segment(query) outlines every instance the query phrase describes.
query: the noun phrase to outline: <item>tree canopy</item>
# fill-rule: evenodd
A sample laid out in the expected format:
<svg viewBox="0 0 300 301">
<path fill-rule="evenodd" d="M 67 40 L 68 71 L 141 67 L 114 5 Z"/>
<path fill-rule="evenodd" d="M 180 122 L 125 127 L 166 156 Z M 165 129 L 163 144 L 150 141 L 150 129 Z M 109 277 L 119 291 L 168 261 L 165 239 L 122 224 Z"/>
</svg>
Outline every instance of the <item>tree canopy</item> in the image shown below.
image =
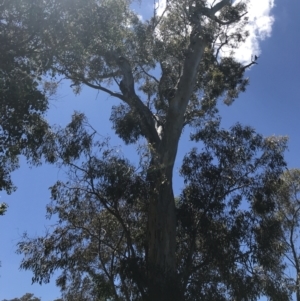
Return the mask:
<svg viewBox="0 0 300 301">
<path fill-rule="evenodd" d="M 26 107 L 38 121 L 33 127 L 27 127 L 26 115 L 20 119 L 21 131 L 17 132 L 16 141 L 29 148 L 27 155 L 37 161 L 42 155 L 48 163 L 55 163 L 68 170 L 68 180 L 58 182 L 51 187 L 52 203 L 47 207 L 48 215 L 58 217 L 58 223 L 42 237 L 32 238 L 25 236 L 19 244 L 19 252 L 25 256 L 20 267 L 34 271 L 33 282 L 48 282 L 54 270 L 61 270 L 61 276 L 56 280 L 67 300 L 117 300 L 175 301 L 180 300 L 255 300 L 264 294 L 275 300 L 288 300 L 290 293 L 282 284 L 284 267 L 280 239 L 282 232 L 277 205 L 272 195 L 285 165 L 283 154 L 286 147 L 286 138 L 274 137 L 264 138 L 249 127 L 237 124 L 228 130 L 221 128 L 217 102 L 222 101 L 229 105 L 246 89 L 249 80 L 244 76 L 247 69 L 256 63 L 256 58 L 244 65 L 234 59 L 234 51 L 247 39 L 247 1 L 231 1 L 179 0 L 167 1 L 165 10 L 161 12 L 155 9 L 150 20 L 144 20 L 133 9 L 134 2 L 123 0 L 13 0 L 2 13 L 12 19 L 13 29 L 26 35 L 17 41 L 24 41 L 25 53 L 13 54 L 12 61 L 28 71 L 26 79 L 31 80 L 20 93 L 24 97 L 27 87 L 37 93 L 27 99 L 40 105 Z M 105 141 L 101 140 L 83 114 L 75 113 L 70 124 L 64 129 L 47 126 L 40 117 L 47 106 L 46 99 L 39 89 L 39 75 L 47 76 L 55 87 L 56 77 L 69 79 L 76 94 L 83 85 L 105 93 L 121 102 L 112 107 L 110 119 L 116 134 L 127 144 L 143 144 L 137 149 L 138 165 L 130 162 Z M 188 152 L 182 163 L 181 173 L 186 185 L 178 197 L 174 198 L 173 169 L 182 132 L 185 128 L 191 131 L 191 138 L 199 147 Z M 1 26 L 9 28 L 11 21 L 3 21 Z"/>
<path fill-rule="evenodd" d="M 280 242 L 282 231 L 274 196 L 281 171 L 285 165 L 282 155 L 286 141 L 273 137 L 266 139 L 255 133 L 253 129 L 237 124 L 229 130 L 220 129 L 218 123 L 211 123 L 194 137 L 204 144 L 202 150 L 193 149 L 184 158 L 181 170 L 186 186 L 176 201 L 176 267 L 180 283 L 172 285 L 179 285 L 183 293 L 182 300 L 228 300 L 229 296 L 238 300 L 256 299 L 262 294 L 271 296 L 273 300 L 288 300 L 289 292 L 278 283 L 285 281 L 281 273 L 284 268 L 282 257 L 283 248 Z M 33 270 L 33 282 L 47 283 L 55 269 L 60 269 L 61 273 L 56 282 L 61 289 L 66 300 L 73 300 L 74 296 L 81 294 L 81 300 L 145 300 L 148 291 L 147 266 L 147 216 L 151 200 L 151 187 L 147 179 L 147 161 L 138 170 L 106 141 L 94 141 L 97 136 L 82 114 L 75 114 L 70 124 L 64 129 L 60 129 L 48 137 L 47 154 L 50 161 L 55 161 L 68 171 L 68 181 L 59 181 L 51 187 L 52 201 L 47 208 L 48 216 L 57 216 L 58 220 L 52 231 L 43 236 L 32 239 L 25 235 L 19 246 L 19 252 L 25 254 L 21 268 Z"/>
<path fill-rule="evenodd" d="M 41 80 L 40 76 L 42 73 L 38 65 L 38 61 L 33 60 L 37 46 L 37 42 L 34 37 L 33 33 L 35 29 L 29 24 L 22 24 L 23 11 L 28 8 L 19 1 L 2 1 L 0 5 L 0 111 L 0 190 L 5 190 L 10 194 L 15 188 L 10 178 L 10 173 L 18 167 L 18 156 L 22 154 L 33 160 L 36 158 L 36 150 L 42 142 L 42 138 L 47 128 L 47 124 L 43 117 L 43 113 L 48 109 L 48 104 L 45 93 L 39 87 Z"/>
<path fill-rule="evenodd" d="M 26 293 L 26 294 L 19 298 L 15 298 L 10 300 L 7 300 L 5 299 L 1 301 L 41 301 L 41 299 L 36 297 L 32 294 L 30 293 Z"/>
<path fill-rule="evenodd" d="M 285 255 L 287 263 L 287 270 L 289 275 L 287 283 L 292 291 L 296 294 L 296 300 L 300 301 L 300 290 L 299 286 L 300 278 L 299 279 L 300 274 L 299 257 L 300 259 L 299 246 L 300 214 L 300 169 L 291 169 L 286 171 L 282 174 L 280 184 L 277 188 L 277 192 L 275 195 L 275 200 L 279 207 L 279 216 L 281 221 L 283 232 L 282 241 L 285 251 Z"/>
<path fill-rule="evenodd" d="M 22 297 L 18 298 L 15 298 L 10 300 L 4 299 L 1 301 L 41 301 L 41 299 L 37 297 L 34 296 L 34 294 L 28 293 L 24 294 Z M 53 300 L 56 301 L 63 301 L 60 299 L 55 299 L 57 300 Z"/>
</svg>

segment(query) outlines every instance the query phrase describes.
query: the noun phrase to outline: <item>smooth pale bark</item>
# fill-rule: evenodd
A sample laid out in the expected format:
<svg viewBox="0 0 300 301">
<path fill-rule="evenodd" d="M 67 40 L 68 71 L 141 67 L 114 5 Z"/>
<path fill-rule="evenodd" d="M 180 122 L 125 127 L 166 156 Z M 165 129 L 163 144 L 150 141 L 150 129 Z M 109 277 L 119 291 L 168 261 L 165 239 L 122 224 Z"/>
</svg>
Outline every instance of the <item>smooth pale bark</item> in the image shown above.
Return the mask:
<svg viewBox="0 0 300 301">
<path fill-rule="evenodd" d="M 191 94 L 194 87 L 198 68 L 206 46 L 208 42 L 195 30 L 192 37 L 184 65 L 183 72 L 178 84 L 176 93 L 170 105 L 163 137 L 161 142 L 156 152 L 158 158 L 153 160 L 153 164 L 150 168 L 150 181 L 152 182 L 153 198 L 149 206 L 148 221 L 148 255 L 150 290 L 150 300 L 162 301 L 165 300 L 181 300 L 181 296 L 179 284 L 176 275 L 176 260 L 175 256 L 176 246 L 176 227 L 175 204 L 172 183 L 173 168 L 184 121 L 184 114 Z"/>
</svg>

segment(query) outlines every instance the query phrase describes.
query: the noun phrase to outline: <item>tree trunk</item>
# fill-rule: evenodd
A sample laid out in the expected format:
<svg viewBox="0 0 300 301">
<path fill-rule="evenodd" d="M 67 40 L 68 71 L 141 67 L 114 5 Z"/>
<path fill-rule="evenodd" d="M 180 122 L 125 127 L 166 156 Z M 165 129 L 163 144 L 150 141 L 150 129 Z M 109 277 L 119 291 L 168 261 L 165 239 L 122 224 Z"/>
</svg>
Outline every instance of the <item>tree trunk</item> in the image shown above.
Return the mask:
<svg viewBox="0 0 300 301">
<path fill-rule="evenodd" d="M 162 139 L 159 144 L 153 145 L 154 149 L 152 163 L 148 172 L 148 179 L 151 186 L 152 197 L 149 205 L 148 220 L 148 252 L 147 256 L 149 287 L 149 301 L 183 301 L 182 297 L 181 286 L 177 276 L 176 265 L 176 227 L 175 204 L 172 184 L 173 168 L 177 152 L 179 140 L 182 132 L 184 121 L 184 115 L 197 78 L 197 71 L 204 52 L 205 47 L 209 44 L 207 37 L 202 33 L 202 29 L 198 24 L 194 26 L 191 35 L 191 39 L 183 65 L 183 71 L 178 82 L 175 95 L 170 103 Z M 151 139 L 147 139 L 151 145 Z"/>
<path fill-rule="evenodd" d="M 175 254 L 176 246 L 176 225 L 175 206 L 172 183 L 172 168 L 170 165 L 168 168 L 160 170 L 153 170 L 149 173 L 152 189 L 152 199 L 149 205 L 148 220 L 148 252 L 147 256 L 149 287 L 149 301 L 171 301 L 182 300 L 179 296 L 179 285 L 177 285 Z"/>
</svg>

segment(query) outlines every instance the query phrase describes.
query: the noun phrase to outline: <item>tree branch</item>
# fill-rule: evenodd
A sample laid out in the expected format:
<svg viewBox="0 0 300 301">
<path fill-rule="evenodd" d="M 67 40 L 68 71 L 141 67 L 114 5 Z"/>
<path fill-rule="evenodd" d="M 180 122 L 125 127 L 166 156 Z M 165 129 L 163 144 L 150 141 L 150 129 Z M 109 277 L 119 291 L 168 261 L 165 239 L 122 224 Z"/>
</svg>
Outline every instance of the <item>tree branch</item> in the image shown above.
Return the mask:
<svg viewBox="0 0 300 301">
<path fill-rule="evenodd" d="M 118 57 L 117 62 L 123 76 L 119 86 L 124 98 L 123 100 L 133 109 L 139 114 L 137 122 L 139 122 L 144 131 L 145 136 L 149 143 L 153 144 L 154 147 L 159 145 L 160 139 L 157 131 L 156 131 L 154 119 L 152 114 L 148 107 L 142 102 L 135 92 L 134 85 L 134 80 L 132 72 L 131 67 L 127 59 L 123 57 Z"/>
<path fill-rule="evenodd" d="M 155 82 L 159 84 L 159 80 L 156 79 L 156 77 L 150 74 L 146 71 L 145 70 L 142 66 L 142 65 L 139 64 L 139 66 L 144 73 L 149 77 L 153 79 Z"/>
<path fill-rule="evenodd" d="M 208 43 L 208 41 L 204 35 L 199 24 L 194 24 L 190 38 L 190 42 L 183 65 L 183 70 L 178 82 L 174 97 L 172 99 L 169 104 L 169 109 L 167 113 L 165 127 L 165 133 L 163 137 L 160 150 L 164 153 L 165 158 L 162 160 L 163 165 L 173 167 L 173 166 L 177 152 L 178 142 L 183 128 L 184 120 L 184 115 L 191 95 L 194 88 L 200 62 L 203 56 L 204 50 Z"/>
<path fill-rule="evenodd" d="M 233 23 L 238 21 L 239 20 L 245 15 L 248 13 L 246 12 L 240 16 L 239 15 L 236 19 L 229 21 L 226 22 L 222 21 L 215 16 L 214 16 L 213 20 L 217 22 L 218 24 L 223 25 L 229 25 Z"/>
<path fill-rule="evenodd" d="M 246 65 L 241 68 L 241 69 L 243 73 L 246 69 L 255 64 L 259 64 L 258 63 L 254 61 L 250 61 L 252 62 Z"/>
<path fill-rule="evenodd" d="M 105 79 L 114 77 L 122 75 L 120 74 L 120 70 L 118 70 L 110 73 L 109 73 L 101 75 L 97 75 L 97 78 L 101 79 Z"/>
<path fill-rule="evenodd" d="M 231 4 L 231 0 L 223 0 L 221 1 L 212 7 L 210 10 L 213 15 L 219 11 L 224 7 L 227 5 L 230 5 Z"/>
<path fill-rule="evenodd" d="M 216 57 L 216 61 L 218 59 L 219 53 L 221 49 L 224 45 L 228 44 L 228 38 L 226 34 L 226 38 L 225 42 L 222 42 L 218 48 L 216 52 L 215 59 Z"/>
<path fill-rule="evenodd" d="M 221 20 L 214 15 L 221 10 L 224 7 L 228 5 L 231 5 L 231 0 L 222 0 L 211 8 L 206 8 L 208 7 L 203 8 L 202 11 L 203 15 L 207 16 L 207 17 L 221 25 L 229 25 L 241 19 L 247 12 L 238 17 L 233 20 L 227 21 L 226 22 Z"/>
<path fill-rule="evenodd" d="M 106 88 L 101 86 L 102 85 L 96 85 L 89 82 L 85 79 L 83 78 L 79 79 L 86 85 L 90 87 L 104 92 L 110 95 L 110 96 L 118 98 L 123 101 L 126 102 L 126 98 L 121 94 L 119 93 L 113 92 L 110 90 Z M 71 77 L 70 79 L 72 79 Z"/>
</svg>

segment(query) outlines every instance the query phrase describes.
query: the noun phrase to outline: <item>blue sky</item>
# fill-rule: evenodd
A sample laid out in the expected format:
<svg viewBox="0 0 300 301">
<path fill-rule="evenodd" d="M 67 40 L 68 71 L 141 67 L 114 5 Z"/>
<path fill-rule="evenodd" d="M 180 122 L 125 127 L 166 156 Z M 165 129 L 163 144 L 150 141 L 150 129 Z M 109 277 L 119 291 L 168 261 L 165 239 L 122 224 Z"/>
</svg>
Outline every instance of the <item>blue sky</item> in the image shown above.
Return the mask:
<svg viewBox="0 0 300 301">
<path fill-rule="evenodd" d="M 250 78 L 250 85 L 245 93 L 230 106 L 220 104 L 220 110 L 222 114 L 224 127 L 229 127 L 238 121 L 243 124 L 250 125 L 265 136 L 276 135 L 289 135 L 289 150 L 285 153 L 289 168 L 300 168 L 300 77 L 300 20 L 299 16 L 300 6 L 300 0 L 275 0 L 275 5 L 270 13 L 273 17 L 273 24 L 266 32 L 269 37 L 244 49 L 240 57 L 247 57 L 252 49 L 260 53 L 258 64 L 247 73 Z M 48 189 L 56 180 L 63 178 L 64 172 L 51 166 L 45 166 L 37 168 L 30 168 L 22 161 L 22 167 L 13 174 L 13 179 L 18 188 L 16 192 L 9 196 L 2 192 L 0 202 L 6 202 L 9 206 L 6 216 L 0 217 L 0 259 L 2 266 L 0 270 L 0 299 L 10 299 L 21 296 L 27 292 L 31 292 L 45 301 L 51 301 L 60 296 L 60 292 L 55 286 L 54 277 L 49 284 L 41 286 L 37 284 L 31 285 L 31 272 L 19 271 L 19 265 L 22 257 L 15 254 L 16 246 L 22 235 L 26 230 L 31 236 L 42 234 L 51 221 L 45 219 L 45 207 L 49 200 L 50 193 Z M 132 158 L 132 148 L 124 147 L 119 139 L 113 135 L 109 118 L 111 105 L 115 103 L 113 99 L 90 89 L 85 88 L 79 97 L 74 95 L 66 82 L 61 87 L 56 98 L 51 101 L 50 110 L 47 116 L 51 124 L 56 123 L 64 126 L 70 119 L 72 112 L 76 110 L 85 112 L 91 124 L 98 129 L 102 135 L 112 135 L 111 144 L 121 146 L 124 154 Z M 180 193 L 181 182 L 178 178 L 178 170 L 180 159 L 191 147 L 188 141 L 188 136 L 185 132 L 181 141 L 178 156 L 178 163 L 175 169 L 175 191 Z M 267 0 L 251 0 L 257 12 L 261 8 L 257 3 L 266 3 L 269 9 L 274 1 Z"/>
</svg>

